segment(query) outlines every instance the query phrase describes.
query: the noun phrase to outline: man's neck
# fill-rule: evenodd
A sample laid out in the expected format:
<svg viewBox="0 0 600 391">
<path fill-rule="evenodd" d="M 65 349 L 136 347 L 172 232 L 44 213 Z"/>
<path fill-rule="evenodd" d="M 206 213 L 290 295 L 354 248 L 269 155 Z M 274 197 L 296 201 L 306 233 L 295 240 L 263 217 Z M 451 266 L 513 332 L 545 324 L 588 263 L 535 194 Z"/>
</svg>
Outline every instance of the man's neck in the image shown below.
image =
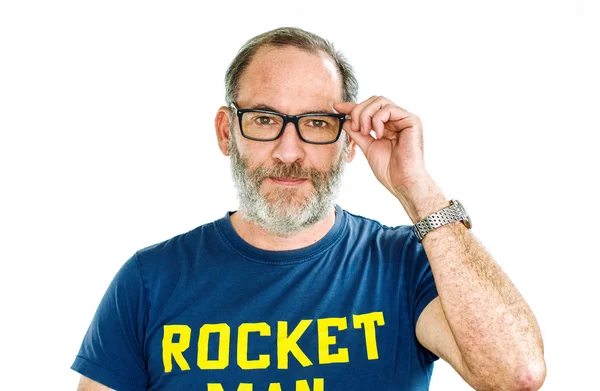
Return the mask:
<svg viewBox="0 0 600 391">
<path fill-rule="evenodd" d="M 325 217 L 325 218 L 295 235 L 288 237 L 281 237 L 272 235 L 260 227 L 253 223 L 243 219 L 239 211 L 232 214 L 230 219 L 234 229 L 240 237 L 251 245 L 258 248 L 266 250 L 277 251 L 293 250 L 306 247 L 315 243 L 324 237 L 334 225 L 335 221 L 335 209 Z"/>
</svg>

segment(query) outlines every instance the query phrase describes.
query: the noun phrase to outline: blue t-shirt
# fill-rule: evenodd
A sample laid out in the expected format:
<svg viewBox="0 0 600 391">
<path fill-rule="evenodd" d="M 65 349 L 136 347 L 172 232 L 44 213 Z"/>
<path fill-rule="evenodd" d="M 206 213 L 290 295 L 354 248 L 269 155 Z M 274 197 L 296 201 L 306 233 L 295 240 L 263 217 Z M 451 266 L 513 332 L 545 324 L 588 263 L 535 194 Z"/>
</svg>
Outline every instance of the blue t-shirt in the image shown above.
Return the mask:
<svg viewBox="0 0 600 391">
<path fill-rule="evenodd" d="M 72 367 L 77 372 L 118 391 L 196 390 L 209 391 L 336 391 L 363 390 L 427 390 L 436 356 L 418 343 L 414 332 L 420 312 L 438 295 L 425 251 L 408 226 L 391 228 L 337 208 L 334 227 L 318 242 L 302 249 L 287 251 L 267 251 L 253 247 L 239 237 L 229 220 L 230 212 L 223 218 L 138 252 L 124 264 L 110 285 L 97 310 Z"/>
</svg>

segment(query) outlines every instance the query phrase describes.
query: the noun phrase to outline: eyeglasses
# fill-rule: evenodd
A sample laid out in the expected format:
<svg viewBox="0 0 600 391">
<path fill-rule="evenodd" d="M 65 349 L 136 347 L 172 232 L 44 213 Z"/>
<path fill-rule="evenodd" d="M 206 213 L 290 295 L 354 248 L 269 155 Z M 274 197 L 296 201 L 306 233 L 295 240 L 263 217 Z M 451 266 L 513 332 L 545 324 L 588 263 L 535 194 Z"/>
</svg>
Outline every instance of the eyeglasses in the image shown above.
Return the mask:
<svg viewBox="0 0 600 391">
<path fill-rule="evenodd" d="M 235 110 L 238 117 L 241 133 L 247 139 L 258 141 L 271 141 L 275 140 L 281 136 L 286 126 L 289 122 L 293 123 L 301 140 L 307 143 L 314 144 L 330 144 L 336 142 L 339 138 L 346 115 L 333 113 L 310 113 L 298 115 L 287 115 L 272 111 L 252 109 L 239 109 L 232 102 L 231 106 Z"/>
</svg>

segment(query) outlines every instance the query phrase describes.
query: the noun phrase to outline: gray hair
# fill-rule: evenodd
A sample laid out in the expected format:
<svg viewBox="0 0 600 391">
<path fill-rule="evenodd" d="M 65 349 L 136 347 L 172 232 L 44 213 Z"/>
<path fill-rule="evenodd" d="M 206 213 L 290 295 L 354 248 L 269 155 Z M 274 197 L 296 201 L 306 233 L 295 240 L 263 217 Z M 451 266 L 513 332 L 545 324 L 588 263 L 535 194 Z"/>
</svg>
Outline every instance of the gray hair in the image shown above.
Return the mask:
<svg viewBox="0 0 600 391">
<path fill-rule="evenodd" d="M 263 46 L 273 46 L 277 47 L 292 46 L 313 53 L 323 52 L 329 56 L 335 64 L 342 80 L 343 101 L 356 101 L 358 92 L 358 83 L 353 69 L 344 56 L 334 48 L 333 44 L 317 35 L 298 28 L 290 27 L 283 27 L 266 32 L 248 40 L 242 47 L 230 65 L 226 73 L 225 79 L 226 95 L 226 101 L 228 105 L 236 101 L 239 90 L 239 84 L 242 76 L 256 52 Z"/>
</svg>

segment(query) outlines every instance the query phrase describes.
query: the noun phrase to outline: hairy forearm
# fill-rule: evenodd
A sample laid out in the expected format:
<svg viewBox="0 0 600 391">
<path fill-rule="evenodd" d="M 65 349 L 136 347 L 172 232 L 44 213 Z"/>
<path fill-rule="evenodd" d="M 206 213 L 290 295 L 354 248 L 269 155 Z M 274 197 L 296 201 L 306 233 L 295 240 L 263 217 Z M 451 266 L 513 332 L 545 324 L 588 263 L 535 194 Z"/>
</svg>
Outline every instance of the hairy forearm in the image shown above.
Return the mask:
<svg viewBox="0 0 600 391">
<path fill-rule="evenodd" d="M 444 313 L 465 364 L 482 389 L 503 389 L 502 384 L 534 384 L 543 380 L 545 370 L 541 334 L 533 313 L 513 284 L 482 245 L 462 223 L 455 222 L 436 229 L 427 234 L 423 240 L 423 245 L 430 263 Z M 413 193 L 404 195 L 400 200 L 414 222 L 447 206 L 448 201 L 432 179 L 428 178 Z"/>
</svg>

